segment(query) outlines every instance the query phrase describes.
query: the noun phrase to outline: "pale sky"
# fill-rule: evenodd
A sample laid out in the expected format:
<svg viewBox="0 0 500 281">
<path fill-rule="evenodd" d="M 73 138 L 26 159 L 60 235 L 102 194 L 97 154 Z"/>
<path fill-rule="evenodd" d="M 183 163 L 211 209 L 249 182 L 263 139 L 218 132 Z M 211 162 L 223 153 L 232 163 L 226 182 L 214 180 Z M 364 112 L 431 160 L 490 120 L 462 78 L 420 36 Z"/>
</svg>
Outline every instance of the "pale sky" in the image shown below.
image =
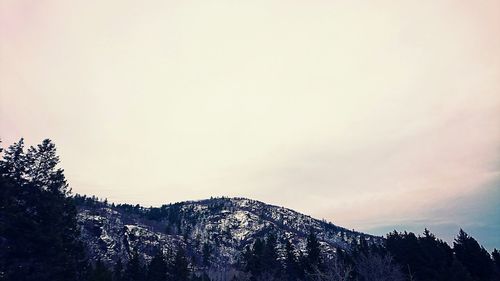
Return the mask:
<svg viewBox="0 0 500 281">
<path fill-rule="evenodd" d="M 49 137 L 55 141 L 68 179 L 75 193 L 94 195 L 116 202 L 138 203 L 146 206 L 222 195 L 247 197 L 286 207 L 351 228 L 381 234 L 395 227 L 405 227 L 420 232 L 426 226 L 448 239 L 462 226 L 488 247 L 500 247 L 500 122 L 500 1 L 322 1 L 259 1 L 134 1 L 0 0 L 0 133 L 4 146 L 22 137 L 31 145 Z"/>
</svg>

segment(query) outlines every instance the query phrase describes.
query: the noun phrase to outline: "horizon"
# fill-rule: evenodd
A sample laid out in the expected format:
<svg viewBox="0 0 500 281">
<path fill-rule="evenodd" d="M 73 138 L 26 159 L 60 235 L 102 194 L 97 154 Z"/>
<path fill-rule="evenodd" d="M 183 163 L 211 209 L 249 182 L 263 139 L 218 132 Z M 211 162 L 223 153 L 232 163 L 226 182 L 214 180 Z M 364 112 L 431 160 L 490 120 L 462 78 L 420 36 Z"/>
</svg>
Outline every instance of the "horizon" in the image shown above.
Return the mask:
<svg viewBox="0 0 500 281">
<path fill-rule="evenodd" d="M 139 4 L 132 1 L 89 1 L 71 4 L 61 0 L 51 0 L 34 3 L 0 1 L 0 137 L 4 148 L 24 136 L 28 147 L 48 138 L 55 142 L 68 181 L 74 193 L 93 195 L 115 202 L 152 206 L 214 196 L 245 197 L 289 209 L 348 228 L 381 236 L 394 228 L 420 233 L 426 228 L 449 243 L 461 227 L 488 249 L 500 248 L 500 47 L 500 2 L 493 0 L 475 2 L 447 1 L 413 3 L 317 1 L 310 3 L 274 0 L 239 3 L 223 0 L 212 3 L 160 1 Z"/>
<path fill-rule="evenodd" d="M 120 204 L 138 205 L 142 208 L 158 208 L 166 205 L 170 205 L 182 203 L 193 203 L 217 199 L 247 200 L 254 201 L 273 207 L 280 208 L 284 208 L 303 215 L 310 217 L 315 220 L 333 224 L 338 227 L 344 228 L 351 231 L 362 233 L 367 235 L 385 238 L 388 233 L 395 231 L 400 232 L 411 232 L 420 237 L 424 232 L 427 229 L 439 239 L 445 241 L 448 245 L 452 246 L 460 230 L 468 231 L 459 226 L 455 234 L 447 237 L 443 237 L 441 232 L 435 232 L 424 224 L 421 225 L 422 229 L 417 228 L 421 226 L 407 226 L 403 225 L 392 228 L 386 228 L 379 229 L 376 233 L 372 233 L 342 225 L 340 225 L 331 220 L 324 218 L 315 217 L 309 214 L 298 211 L 299 210 L 292 209 L 286 206 L 278 205 L 255 199 L 244 197 L 230 197 L 221 195 L 216 197 L 193 199 L 189 199 L 181 201 L 167 202 L 160 205 L 152 205 L 148 206 L 134 203 L 135 202 L 111 202 L 107 201 L 107 204 L 122 205 Z M 80 194 L 71 194 L 73 195 L 86 196 L 91 198 L 93 197 L 100 202 L 104 202 L 108 198 L 100 198 L 94 195 Z M 494 246 L 492 247 L 485 247 L 490 252 L 491 252 L 498 247 Z M 484 247 L 484 241 L 478 240 L 478 243 Z M 450 234 L 446 233 L 445 236 Z M 473 236 L 470 232 L 469 235 Z"/>
</svg>

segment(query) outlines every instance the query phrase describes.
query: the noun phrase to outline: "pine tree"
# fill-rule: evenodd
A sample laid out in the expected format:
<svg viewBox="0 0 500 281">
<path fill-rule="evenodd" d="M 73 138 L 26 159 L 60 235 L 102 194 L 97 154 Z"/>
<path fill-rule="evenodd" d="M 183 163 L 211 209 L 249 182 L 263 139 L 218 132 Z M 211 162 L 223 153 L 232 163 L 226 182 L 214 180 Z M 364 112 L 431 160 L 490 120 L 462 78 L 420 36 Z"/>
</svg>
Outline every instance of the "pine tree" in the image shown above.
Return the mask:
<svg viewBox="0 0 500 281">
<path fill-rule="evenodd" d="M 386 241 L 386 248 L 390 254 L 394 257 L 395 261 L 399 263 L 402 267 L 407 275 L 408 279 L 410 279 L 410 275 L 414 278 L 419 276 L 421 270 L 423 261 L 422 258 L 422 253 L 418 237 L 414 233 L 410 232 L 399 233 L 396 231 L 387 234 Z"/>
<path fill-rule="evenodd" d="M 177 281 L 185 281 L 189 280 L 190 271 L 189 270 L 189 265 L 184 249 L 180 246 L 175 255 L 171 272 L 171 274 L 173 278 L 172 280 Z"/>
<path fill-rule="evenodd" d="M 377 253 L 368 251 L 370 252 L 366 253 L 362 252 L 355 262 L 358 279 L 361 281 L 404 281 L 404 276 L 399 266 L 393 262 L 393 258 L 389 255 L 381 255 Z M 345 269 L 340 269 L 341 274 Z M 425 280 L 431 280 L 430 278 Z"/>
<path fill-rule="evenodd" d="M 472 277 L 478 280 L 483 281 L 488 281 L 492 279 L 493 273 L 493 265 L 490 257 L 488 252 L 482 247 L 479 244 L 474 238 L 470 236 L 464 231 L 460 229 L 459 233 L 453 244 L 454 244 L 453 249 L 457 258 L 467 269 L 470 273 Z"/>
<path fill-rule="evenodd" d="M 419 245 L 421 265 L 420 267 L 419 278 L 423 280 L 442 280 L 446 276 L 448 269 L 451 265 L 453 260 L 453 253 L 451 248 L 444 242 L 438 239 L 427 229 L 425 229 L 422 237 L 418 237 Z"/>
<path fill-rule="evenodd" d="M 250 273 L 251 277 L 251 280 L 256 280 L 264 272 L 263 257 L 265 242 L 261 239 L 256 239 L 252 246 L 247 246 L 244 254 L 245 264 L 245 271 Z"/>
<path fill-rule="evenodd" d="M 20 185 L 24 185 L 24 179 L 27 166 L 26 163 L 26 156 L 24 152 L 24 140 L 22 137 L 18 142 L 13 144 L 6 149 L 3 156 L 3 161 L 0 162 L 0 169 L 2 173 L 2 176 L 7 178 Z"/>
<path fill-rule="evenodd" d="M 91 271 L 89 275 L 88 281 L 112 281 L 112 272 L 108 270 L 106 266 L 99 260 L 98 260 L 90 271 Z"/>
<path fill-rule="evenodd" d="M 128 263 L 124 274 L 124 279 L 127 281 L 143 281 L 145 278 L 145 271 L 142 265 L 138 252 L 135 249 Z"/>
<path fill-rule="evenodd" d="M 285 280 L 292 281 L 298 280 L 301 275 L 300 272 L 299 265 L 293 244 L 288 240 L 286 240 L 285 245 L 285 260 L 284 264 L 285 270 L 283 271 L 285 276 L 284 277 Z"/>
<path fill-rule="evenodd" d="M 492 253 L 492 257 L 496 272 L 497 278 L 500 281 L 500 252 L 495 248 Z"/>
<path fill-rule="evenodd" d="M 311 230 L 307 238 L 307 242 L 306 249 L 307 253 L 306 268 L 309 272 L 312 272 L 316 270 L 321 270 L 321 251 L 319 242 L 315 233 Z"/>
<path fill-rule="evenodd" d="M 31 183 L 39 187 L 55 193 L 60 193 L 66 195 L 67 189 L 67 184 L 64 176 L 64 172 L 62 169 L 55 167 L 60 163 L 59 157 L 56 152 L 56 148 L 50 139 L 45 139 L 43 142 L 35 147 L 31 146 L 26 155 L 26 161 L 28 166 L 26 170 L 26 176 Z"/>
<path fill-rule="evenodd" d="M 115 264 L 113 270 L 113 281 L 124 281 L 123 273 L 124 269 L 123 268 L 123 264 L 120 258 L 119 258 Z"/>
<path fill-rule="evenodd" d="M 33 169 L 32 162 L 28 161 L 23 152 L 23 139 L 8 148 L 0 165 L 2 169 L 2 178 L 0 182 L 3 202 L 3 209 L 0 215 L 0 236 L 5 242 L 5 249 L 0 249 L 2 260 L 2 271 L 8 280 L 79 280 L 83 279 L 87 265 L 76 222 L 76 208 L 66 194 L 59 191 L 64 189 L 66 185 L 65 181 L 55 181 L 51 183 L 53 190 L 58 192 L 47 192 L 48 188 L 37 183 L 27 176 L 29 170 Z M 49 175 L 53 168 L 40 171 Z M 59 176 L 65 177 L 61 171 Z"/>
<path fill-rule="evenodd" d="M 263 267 L 263 271 L 267 273 L 271 276 L 278 276 L 280 272 L 280 264 L 278 260 L 278 255 L 276 250 L 277 246 L 277 239 L 275 233 L 270 233 L 266 238 L 263 249 L 262 254 L 262 258 L 261 256 Z"/>
<path fill-rule="evenodd" d="M 165 260 L 165 258 L 162 252 L 158 250 L 158 252 L 152 259 L 148 267 L 147 278 L 148 281 L 165 281 L 167 277 L 167 264 Z"/>
<path fill-rule="evenodd" d="M 210 266 L 211 258 L 211 253 L 212 251 L 209 244 L 206 241 L 202 246 L 202 257 L 203 265 L 206 266 Z"/>
<path fill-rule="evenodd" d="M 469 272 L 467 270 L 462 264 L 462 263 L 455 258 L 453 258 L 453 260 L 450 267 L 449 266 L 448 272 L 445 279 L 443 280 L 450 281 L 472 281 L 474 280 L 471 276 Z"/>
</svg>

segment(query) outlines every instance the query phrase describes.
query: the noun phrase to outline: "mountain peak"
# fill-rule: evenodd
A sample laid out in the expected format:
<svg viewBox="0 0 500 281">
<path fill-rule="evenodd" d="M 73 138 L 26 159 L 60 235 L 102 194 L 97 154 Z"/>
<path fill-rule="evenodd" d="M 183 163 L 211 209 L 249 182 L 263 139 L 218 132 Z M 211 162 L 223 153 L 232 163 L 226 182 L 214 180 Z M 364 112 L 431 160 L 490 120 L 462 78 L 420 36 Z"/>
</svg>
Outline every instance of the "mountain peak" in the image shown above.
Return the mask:
<svg viewBox="0 0 500 281">
<path fill-rule="evenodd" d="M 85 244 L 93 258 L 111 263 L 119 258 L 126 259 L 136 250 L 147 260 L 151 259 L 155 252 L 159 250 L 166 252 L 182 247 L 193 255 L 194 264 L 200 266 L 200 258 L 208 251 L 214 264 L 236 264 L 241 257 L 242 251 L 259 239 L 264 239 L 272 232 L 277 238 L 279 247 L 283 247 L 286 241 L 291 242 L 299 252 L 304 252 L 306 245 L 306 239 L 310 232 L 315 232 L 323 250 L 327 253 L 334 254 L 337 250 L 350 251 L 353 244 L 358 244 L 363 240 L 370 244 L 381 243 L 383 238 L 352 231 L 325 221 L 316 219 L 289 209 L 242 197 L 220 197 L 193 201 L 186 201 L 169 204 L 158 207 L 145 208 L 126 204 L 113 206 L 100 202 L 84 200 L 79 204 L 78 218 Z"/>
</svg>

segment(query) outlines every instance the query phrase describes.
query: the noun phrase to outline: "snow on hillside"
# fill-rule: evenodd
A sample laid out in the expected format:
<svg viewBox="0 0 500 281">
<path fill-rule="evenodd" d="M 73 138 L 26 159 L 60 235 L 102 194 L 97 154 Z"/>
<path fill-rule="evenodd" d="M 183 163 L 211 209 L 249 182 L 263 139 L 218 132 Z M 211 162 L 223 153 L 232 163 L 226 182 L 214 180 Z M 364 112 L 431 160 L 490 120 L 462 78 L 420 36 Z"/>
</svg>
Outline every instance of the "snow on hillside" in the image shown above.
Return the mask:
<svg viewBox="0 0 500 281">
<path fill-rule="evenodd" d="M 153 209 L 135 208 L 131 211 L 122 207 L 113 207 L 107 204 L 83 205 L 79 206 L 78 220 L 81 228 L 82 238 L 92 259 L 111 263 L 119 259 L 126 261 L 135 250 L 147 261 L 159 250 L 171 255 L 179 246 L 183 247 L 192 258 L 192 263 L 197 266 L 207 266 L 202 259 L 208 259 L 211 265 L 222 266 L 236 264 L 246 246 L 272 232 L 278 237 L 279 247 L 283 247 L 285 239 L 291 241 L 300 252 L 305 250 L 306 238 L 310 231 L 315 232 L 325 252 L 333 255 L 337 249 L 349 250 L 352 244 L 364 239 L 369 243 L 382 243 L 382 238 L 351 231 L 324 221 L 320 221 L 286 208 L 269 205 L 258 201 L 242 198 L 217 198 L 198 201 L 190 201 L 172 204 Z"/>
</svg>

